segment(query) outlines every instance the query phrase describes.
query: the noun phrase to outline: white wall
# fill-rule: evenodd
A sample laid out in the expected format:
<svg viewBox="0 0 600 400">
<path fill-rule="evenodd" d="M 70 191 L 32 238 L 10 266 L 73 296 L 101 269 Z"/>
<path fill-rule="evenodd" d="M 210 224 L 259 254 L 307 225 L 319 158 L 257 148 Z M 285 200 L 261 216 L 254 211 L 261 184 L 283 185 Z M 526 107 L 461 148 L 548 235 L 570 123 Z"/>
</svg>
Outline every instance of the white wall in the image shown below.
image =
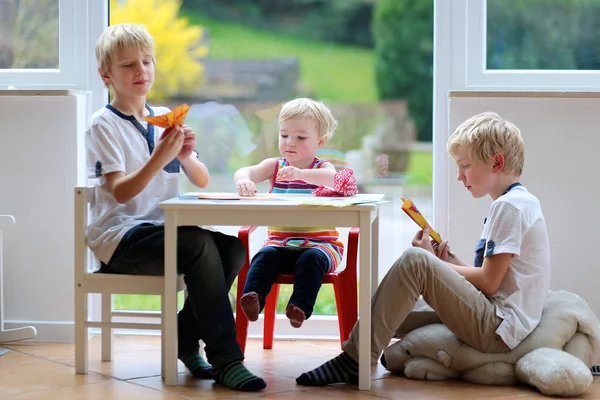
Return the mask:
<svg viewBox="0 0 600 400">
<path fill-rule="evenodd" d="M 552 289 L 564 289 L 577 293 L 587 300 L 595 312 L 600 316 L 600 262 L 595 251 L 599 246 L 600 214 L 597 207 L 600 191 L 597 162 L 600 146 L 600 93 L 564 93 L 449 92 L 449 134 L 466 118 L 484 111 L 494 111 L 517 125 L 521 130 L 525 143 L 525 165 L 521 182 L 540 200 L 547 223 L 551 248 L 552 274 Z M 483 220 L 487 215 L 490 198 L 475 200 L 456 178 L 457 170 L 455 163 L 449 159 L 448 194 L 448 237 L 453 248 L 465 261 L 472 262 L 473 251 L 482 229 Z"/>
<path fill-rule="evenodd" d="M 9 214 L 15 216 L 16 224 L 4 232 L 4 294 L 5 324 L 7 328 L 25 325 L 34 325 L 39 332 L 36 340 L 71 341 L 73 336 L 73 186 L 84 181 L 82 162 L 84 156 L 83 137 L 87 115 L 87 93 L 63 91 L 0 91 L 0 119 L 2 123 L 0 130 L 0 214 Z"/>
</svg>

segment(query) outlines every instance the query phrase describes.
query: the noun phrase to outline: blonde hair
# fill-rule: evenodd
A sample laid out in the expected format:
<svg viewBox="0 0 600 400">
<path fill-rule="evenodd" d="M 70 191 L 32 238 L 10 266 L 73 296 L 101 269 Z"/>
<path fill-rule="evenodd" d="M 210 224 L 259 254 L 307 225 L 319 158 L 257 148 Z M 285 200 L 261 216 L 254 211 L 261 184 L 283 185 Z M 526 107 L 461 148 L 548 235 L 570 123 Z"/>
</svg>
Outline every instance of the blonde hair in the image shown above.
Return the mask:
<svg viewBox="0 0 600 400">
<path fill-rule="evenodd" d="M 136 48 L 143 51 L 147 51 L 153 54 L 154 46 L 154 42 L 153 38 L 147 30 L 144 25 L 134 24 L 126 23 L 128 24 L 119 24 L 108 27 L 102 34 L 97 41 L 95 50 L 98 66 L 101 70 L 106 72 L 110 71 L 113 59 L 119 50 L 127 48 Z"/>
<path fill-rule="evenodd" d="M 279 124 L 289 119 L 300 117 L 308 118 L 314 120 L 316 124 L 319 137 L 327 141 L 331 139 L 338 125 L 338 123 L 333 116 L 330 109 L 326 106 L 322 102 L 307 98 L 298 98 L 287 102 L 283 105 L 279 114 Z"/>
<path fill-rule="evenodd" d="M 522 174 L 524 162 L 524 144 L 519 127 L 492 112 L 484 112 L 468 119 L 461 124 L 449 138 L 447 145 L 448 153 L 455 159 L 463 149 L 468 151 L 469 157 L 480 163 L 487 165 L 490 161 L 491 157 L 498 153 L 502 154 L 505 159 L 504 172 L 511 175 L 518 176 Z"/>
</svg>

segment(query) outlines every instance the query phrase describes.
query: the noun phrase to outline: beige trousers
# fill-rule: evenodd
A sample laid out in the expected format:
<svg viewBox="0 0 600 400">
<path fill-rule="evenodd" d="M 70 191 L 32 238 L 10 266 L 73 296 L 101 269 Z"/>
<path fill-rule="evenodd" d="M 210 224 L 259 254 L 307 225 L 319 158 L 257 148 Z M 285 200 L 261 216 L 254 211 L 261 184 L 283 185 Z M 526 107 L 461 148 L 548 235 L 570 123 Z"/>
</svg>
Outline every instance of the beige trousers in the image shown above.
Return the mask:
<svg viewBox="0 0 600 400">
<path fill-rule="evenodd" d="M 373 297 L 371 308 L 372 315 L 371 336 L 371 363 L 377 363 L 382 351 L 389 345 L 391 338 L 400 337 L 418 327 L 434 323 L 443 323 L 463 342 L 483 352 L 509 352 L 509 348 L 495 332 L 502 321 L 497 315 L 494 303 L 464 278 L 445 263 L 427 251 L 419 248 L 410 248 L 396 261 L 383 279 Z M 359 320 L 355 325 L 348 340 L 344 344 L 344 349 L 353 359 L 358 360 Z M 418 304 L 420 295 L 431 308 Z"/>
</svg>

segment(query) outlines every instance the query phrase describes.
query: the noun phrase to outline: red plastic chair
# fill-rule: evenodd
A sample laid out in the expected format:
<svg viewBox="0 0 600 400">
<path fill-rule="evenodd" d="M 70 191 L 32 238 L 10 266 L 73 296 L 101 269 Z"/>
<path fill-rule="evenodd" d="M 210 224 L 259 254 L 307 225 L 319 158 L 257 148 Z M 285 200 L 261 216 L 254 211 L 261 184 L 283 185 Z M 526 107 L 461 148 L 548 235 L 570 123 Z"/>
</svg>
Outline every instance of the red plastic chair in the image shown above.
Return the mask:
<svg viewBox="0 0 600 400">
<path fill-rule="evenodd" d="M 359 228 L 352 228 L 349 232 L 348 239 L 346 265 L 344 269 L 325 274 L 323 283 L 333 284 L 337 310 L 341 344 L 348 339 L 350 333 L 358 318 L 357 279 L 357 260 Z M 241 308 L 240 302 L 246 281 L 251 259 L 250 255 L 249 236 L 256 228 L 256 226 L 244 226 L 239 231 L 238 236 L 246 246 L 246 261 L 238 277 L 236 308 L 236 321 L 237 341 L 242 350 L 245 351 L 248 325 L 248 321 Z M 293 274 L 280 274 L 266 299 L 264 311 L 264 326 L 263 349 L 272 349 L 276 310 L 280 284 L 293 284 Z"/>
</svg>

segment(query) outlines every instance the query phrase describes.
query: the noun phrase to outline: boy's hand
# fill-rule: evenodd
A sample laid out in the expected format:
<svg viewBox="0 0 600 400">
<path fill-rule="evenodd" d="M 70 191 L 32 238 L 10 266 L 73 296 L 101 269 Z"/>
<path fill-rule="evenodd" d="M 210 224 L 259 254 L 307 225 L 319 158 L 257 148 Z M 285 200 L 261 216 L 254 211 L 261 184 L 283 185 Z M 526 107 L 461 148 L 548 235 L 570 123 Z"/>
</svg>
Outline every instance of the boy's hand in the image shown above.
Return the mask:
<svg viewBox="0 0 600 400">
<path fill-rule="evenodd" d="M 177 156 L 180 161 L 182 161 L 188 158 L 196 148 L 196 135 L 189 125 L 183 125 L 182 128 L 184 136 L 184 141 L 181 150 Z"/>
<path fill-rule="evenodd" d="M 455 259 L 451 256 L 449 255 L 450 249 L 449 244 L 447 240 L 444 240 L 439 244 L 434 241 L 432 241 L 432 245 L 434 252 L 435 255 L 442 260 L 446 262 L 455 262 Z"/>
<path fill-rule="evenodd" d="M 159 139 L 155 149 L 151 156 L 158 161 L 162 168 L 175 158 L 181 152 L 184 141 L 184 135 L 182 127 L 178 126 L 165 130 Z"/>
<path fill-rule="evenodd" d="M 251 197 L 254 196 L 257 191 L 254 182 L 248 179 L 241 179 L 237 181 L 237 186 L 238 194 L 241 196 Z"/>
<path fill-rule="evenodd" d="M 303 175 L 303 171 L 300 169 L 296 167 L 290 166 L 286 166 L 288 167 L 281 168 L 278 172 L 276 178 L 277 181 L 294 180 L 301 180 Z"/>
<path fill-rule="evenodd" d="M 430 252 L 436 256 L 434 249 L 430 240 L 430 228 L 428 224 L 424 229 L 419 231 L 415 236 L 412 241 L 412 246 L 422 248 Z"/>
</svg>

